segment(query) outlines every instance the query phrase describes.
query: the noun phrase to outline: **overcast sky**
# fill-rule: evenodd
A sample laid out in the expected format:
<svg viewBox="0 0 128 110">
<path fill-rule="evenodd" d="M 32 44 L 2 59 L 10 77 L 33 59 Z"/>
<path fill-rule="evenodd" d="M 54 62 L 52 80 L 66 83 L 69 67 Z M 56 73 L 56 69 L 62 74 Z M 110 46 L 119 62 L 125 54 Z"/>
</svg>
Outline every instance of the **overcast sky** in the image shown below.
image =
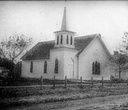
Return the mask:
<svg viewBox="0 0 128 110">
<path fill-rule="evenodd" d="M 40 41 L 53 40 L 55 37 L 53 32 L 56 31 L 60 30 L 64 8 L 66 5 L 67 9 L 67 24 L 68 30 L 76 32 L 75 38 L 76 37 L 93 34 L 100 33 L 104 42 L 111 53 L 118 46 L 122 36 L 123 36 L 124 32 L 128 32 L 128 2 L 126 1 L 67 1 L 66 3 L 63 1 L 10 1 L 0 1 L 0 39 L 6 38 L 16 32 L 16 33 L 21 34 L 25 34 L 25 35 L 33 38 L 34 44 Z"/>
</svg>

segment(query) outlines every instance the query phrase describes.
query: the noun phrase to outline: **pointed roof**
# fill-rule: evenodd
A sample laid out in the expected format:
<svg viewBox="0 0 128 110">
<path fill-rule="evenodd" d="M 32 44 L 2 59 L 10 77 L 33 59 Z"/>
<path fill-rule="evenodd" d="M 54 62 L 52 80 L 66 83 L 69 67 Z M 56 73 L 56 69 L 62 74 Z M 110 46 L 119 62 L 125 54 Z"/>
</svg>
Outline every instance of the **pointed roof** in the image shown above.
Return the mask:
<svg viewBox="0 0 128 110">
<path fill-rule="evenodd" d="M 62 31 L 66 30 L 66 6 L 64 9 L 63 17 L 62 21 L 61 30 Z"/>
<path fill-rule="evenodd" d="M 89 41 L 89 38 L 93 37 L 95 39 L 98 38 L 101 43 L 104 49 L 106 51 L 107 54 L 110 57 L 110 53 L 103 41 L 102 41 L 101 36 L 100 34 L 94 34 L 94 35 L 87 36 Z M 90 42 L 87 44 L 87 43 L 81 43 L 84 42 L 84 40 L 80 41 L 78 44 L 85 44 L 86 46 L 83 46 L 83 48 L 81 47 L 81 51 L 78 52 L 77 56 L 79 56 L 83 51 L 85 49 L 85 47 L 87 47 L 89 43 L 90 44 L 90 42 L 93 41 L 90 39 Z M 95 35 L 95 37 L 94 36 Z M 79 37 L 80 38 L 80 37 Z M 87 45 L 86 44 L 87 44 Z"/>
<path fill-rule="evenodd" d="M 42 42 L 37 43 L 34 47 L 27 52 L 21 59 L 26 60 L 30 60 L 45 59 L 49 59 L 50 57 L 50 50 L 54 48 L 55 42 L 53 39 L 52 41 L 48 41 Z M 75 49 L 80 50 L 80 51 L 87 47 L 90 43 L 96 36 L 96 34 L 92 35 L 89 35 L 80 37 L 76 37 L 74 40 L 75 45 Z"/>
<path fill-rule="evenodd" d="M 60 31 L 55 31 L 54 33 L 62 32 L 66 32 L 75 33 L 75 32 L 67 30 L 67 26 L 66 17 L 66 7 L 64 7 L 64 11 L 62 20 L 61 29 Z"/>
</svg>

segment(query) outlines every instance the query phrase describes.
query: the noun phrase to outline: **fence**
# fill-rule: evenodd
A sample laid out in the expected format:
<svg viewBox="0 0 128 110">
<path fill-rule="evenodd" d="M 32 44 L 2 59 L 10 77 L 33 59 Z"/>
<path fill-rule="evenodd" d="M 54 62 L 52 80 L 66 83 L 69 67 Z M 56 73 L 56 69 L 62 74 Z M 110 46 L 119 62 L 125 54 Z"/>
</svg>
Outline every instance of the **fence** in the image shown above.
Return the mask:
<svg viewBox="0 0 128 110">
<path fill-rule="evenodd" d="M 95 86 L 99 86 L 103 87 L 110 86 L 117 86 L 122 85 L 120 86 L 125 85 L 127 85 L 128 88 L 128 79 L 126 80 L 119 81 L 109 80 L 104 80 L 103 76 L 101 79 L 102 80 L 95 80 L 92 76 L 90 80 L 82 80 L 82 77 L 80 77 L 80 79 L 75 80 L 67 79 L 67 77 L 66 75 L 64 80 L 60 80 L 56 79 L 55 75 L 51 81 L 52 81 L 52 88 L 55 89 L 57 85 L 62 86 L 64 86 L 65 90 L 69 85 L 77 85 L 81 88 L 83 88 L 85 86 L 89 86 L 93 88 Z M 43 88 L 44 82 L 42 75 L 41 78 L 41 88 Z"/>
</svg>

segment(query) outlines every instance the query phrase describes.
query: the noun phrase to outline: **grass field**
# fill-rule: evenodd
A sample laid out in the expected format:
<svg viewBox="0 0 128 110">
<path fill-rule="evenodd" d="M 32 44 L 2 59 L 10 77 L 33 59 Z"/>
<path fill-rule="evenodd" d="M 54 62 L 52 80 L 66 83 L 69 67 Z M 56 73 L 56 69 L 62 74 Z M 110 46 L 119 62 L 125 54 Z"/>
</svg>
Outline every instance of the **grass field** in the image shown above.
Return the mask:
<svg viewBox="0 0 128 110">
<path fill-rule="evenodd" d="M 88 98 L 99 97 L 103 97 L 107 96 L 116 95 L 128 94 L 128 88 L 127 83 L 112 83 L 108 81 L 104 81 L 104 84 L 102 85 L 101 81 L 94 81 L 93 84 L 93 88 L 92 86 L 92 82 L 90 81 L 86 81 L 86 83 L 83 83 L 81 88 L 81 83 L 79 82 L 75 82 L 67 81 L 67 86 L 65 89 L 65 82 L 60 80 L 56 80 L 56 85 L 54 89 L 53 86 L 53 80 L 51 80 L 45 79 L 43 84 L 45 85 L 41 88 L 41 86 L 32 86 L 24 87 L 24 84 L 28 85 L 37 84 L 37 85 L 41 83 L 40 80 L 41 79 L 20 79 L 20 81 L 16 84 L 17 81 L 15 80 L 11 85 L 15 84 L 16 85 L 20 85 L 17 87 L 6 87 L 5 85 L 5 88 L 3 87 L 0 88 L 0 105 L 2 105 L 4 109 L 4 107 L 16 106 L 27 105 L 42 103 L 54 102 L 72 100 L 83 99 Z M 21 83 L 19 82 L 24 81 Z"/>
<path fill-rule="evenodd" d="M 111 87 L 111 86 L 102 87 L 100 86 L 95 85 L 93 88 L 91 86 L 83 85 L 83 88 L 80 88 L 79 85 L 71 85 L 67 87 L 67 89 L 64 88 L 64 86 L 58 86 L 54 89 L 50 86 L 46 86 L 41 89 L 40 87 L 27 87 L 9 88 L 1 88 L 0 91 L 0 105 L 2 105 L 4 107 L 14 106 L 25 105 L 35 104 L 42 103 L 55 102 L 62 101 L 73 100 L 89 98 L 98 97 L 103 97 L 113 95 L 117 95 L 128 94 L 128 89 L 126 85 L 122 86 L 123 85 L 119 86 L 119 85 L 117 86 L 115 85 Z"/>
</svg>

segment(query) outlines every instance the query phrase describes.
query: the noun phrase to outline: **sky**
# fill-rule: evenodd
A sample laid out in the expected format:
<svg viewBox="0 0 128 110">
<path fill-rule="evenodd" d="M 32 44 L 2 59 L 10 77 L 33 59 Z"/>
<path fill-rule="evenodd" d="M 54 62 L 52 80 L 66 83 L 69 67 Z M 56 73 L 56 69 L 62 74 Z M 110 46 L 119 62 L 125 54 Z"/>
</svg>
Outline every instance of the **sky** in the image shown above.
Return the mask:
<svg viewBox="0 0 128 110">
<path fill-rule="evenodd" d="M 33 38 L 33 45 L 34 45 L 38 42 L 40 42 L 50 40 L 54 40 L 55 38 L 54 32 L 60 30 L 61 26 L 64 8 L 66 5 L 67 17 L 67 29 L 71 31 L 76 32 L 75 37 L 99 33 L 106 46 L 110 52 L 111 54 L 119 45 L 122 37 L 124 36 L 124 32 L 128 32 L 128 2 L 126 1 L 66 1 L 68 2 L 62 1 L 0 1 L 0 40 L 6 39 L 7 38 L 15 33 L 22 34 Z"/>
</svg>

